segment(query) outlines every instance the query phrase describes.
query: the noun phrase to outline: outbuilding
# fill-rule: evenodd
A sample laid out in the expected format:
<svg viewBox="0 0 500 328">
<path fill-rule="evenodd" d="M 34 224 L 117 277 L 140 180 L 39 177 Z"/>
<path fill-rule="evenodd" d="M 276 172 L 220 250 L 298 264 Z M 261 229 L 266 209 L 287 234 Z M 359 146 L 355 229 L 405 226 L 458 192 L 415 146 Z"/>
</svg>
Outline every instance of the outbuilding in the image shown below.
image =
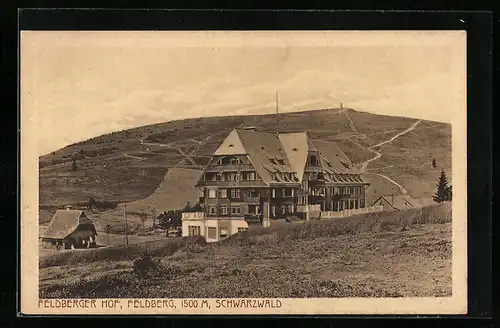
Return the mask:
<svg viewBox="0 0 500 328">
<path fill-rule="evenodd" d="M 97 234 L 95 226 L 92 220 L 88 218 L 86 214 L 81 210 L 64 209 L 66 210 L 57 210 L 42 236 L 42 243 L 46 243 L 54 246 L 58 248 L 60 247 L 65 249 L 84 248 L 91 248 L 96 247 L 96 238 Z"/>
</svg>

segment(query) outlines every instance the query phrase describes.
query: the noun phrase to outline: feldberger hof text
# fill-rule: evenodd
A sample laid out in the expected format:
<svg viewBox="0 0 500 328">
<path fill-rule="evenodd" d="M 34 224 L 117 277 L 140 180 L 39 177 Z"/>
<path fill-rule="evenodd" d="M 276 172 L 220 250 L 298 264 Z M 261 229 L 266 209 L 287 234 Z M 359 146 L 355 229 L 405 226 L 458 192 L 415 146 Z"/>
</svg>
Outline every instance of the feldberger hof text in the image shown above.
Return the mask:
<svg viewBox="0 0 500 328">
<path fill-rule="evenodd" d="M 174 299 L 137 299 L 131 300 L 109 299 L 92 300 L 86 299 L 40 299 L 38 303 L 38 308 L 66 308 L 70 309 L 79 308 L 109 308 L 113 309 L 134 308 L 167 308 L 171 309 L 184 308 L 205 308 L 209 309 L 214 308 L 281 308 L 282 302 L 278 299 Z"/>
</svg>

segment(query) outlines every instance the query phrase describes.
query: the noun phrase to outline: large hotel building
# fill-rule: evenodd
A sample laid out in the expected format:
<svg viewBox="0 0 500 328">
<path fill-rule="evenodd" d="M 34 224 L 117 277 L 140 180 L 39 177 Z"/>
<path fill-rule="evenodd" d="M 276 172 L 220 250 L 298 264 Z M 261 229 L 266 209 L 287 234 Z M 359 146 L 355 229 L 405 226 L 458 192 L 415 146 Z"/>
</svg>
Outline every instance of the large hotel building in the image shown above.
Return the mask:
<svg viewBox="0 0 500 328">
<path fill-rule="evenodd" d="M 188 214 L 183 218 L 183 236 L 197 234 L 206 236 L 208 240 L 216 241 L 243 230 L 253 223 L 268 226 L 274 219 L 308 219 L 318 213 L 361 209 L 365 207 L 365 189 L 370 185 L 362 180 L 359 172 L 354 171 L 350 160 L 334 142 L 311 140 L 306 132 L 276 134 L 257 132 L 251 129 L 233 129 L 213 155 L 196 185 L 203 193 L 202 201 L 204 212 Z"/>
</svg>

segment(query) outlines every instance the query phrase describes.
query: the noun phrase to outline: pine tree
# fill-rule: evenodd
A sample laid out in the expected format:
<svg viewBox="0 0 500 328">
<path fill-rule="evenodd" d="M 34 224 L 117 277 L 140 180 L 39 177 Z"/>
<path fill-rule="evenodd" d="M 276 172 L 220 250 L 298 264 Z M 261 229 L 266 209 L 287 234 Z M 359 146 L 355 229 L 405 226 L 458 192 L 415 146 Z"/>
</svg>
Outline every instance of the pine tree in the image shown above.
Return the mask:
<svg viewBox="0 0 500 328">
<path fill-rule="evenodd" d="M 448 181 L 445 173 L 442 169 L 441 174 L 437 185 L 437 189 L 433 199 L 435 202 L 440 203 L 444 201 L 447 201 L 451 199 L 451 189 L 449 185 L 448 186 Z"/>
<path fill-rule="evenodd" d="M 192 208 L 190 200 L 189 202 L 188 200 L 185 206 L 182 211 L 185 212 L 192 212 Z"/>
<path fill-rule="evenodd" d="M 436 161 L 433 157 L 432 163 L 432 167 L 435 168 L 437 167 Z"/>
</svg>

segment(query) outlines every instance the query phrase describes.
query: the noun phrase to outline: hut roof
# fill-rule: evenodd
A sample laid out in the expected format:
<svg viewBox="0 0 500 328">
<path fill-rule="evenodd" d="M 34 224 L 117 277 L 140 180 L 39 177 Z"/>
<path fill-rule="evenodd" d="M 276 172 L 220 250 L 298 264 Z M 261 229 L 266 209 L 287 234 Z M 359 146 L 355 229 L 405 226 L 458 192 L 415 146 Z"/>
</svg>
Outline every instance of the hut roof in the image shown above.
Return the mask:
<svg viewBox="0 0 500 328">
<path fill-rule="evenodd" d="M 93 221 L 89 219 L 83 211 L 79 210 L 57 210 L 42 237 L 44 238 L 63 239 L 75 231 L 79 225 L 84 224 L 92 224 L 93 226 Z"/>
<path fill-rule="evenodd" d="M 391 207 L 397 210 L 400 210 L 408 208 L 419 208 L 423 206 L 416 200 L 407 195 L 396 195 L 392 196 L 390 195 L 388 196 L 382 196 L 377 199 L 373 204 L 376 205 L 377 203 L 384 202 Z"/>
</svg>

